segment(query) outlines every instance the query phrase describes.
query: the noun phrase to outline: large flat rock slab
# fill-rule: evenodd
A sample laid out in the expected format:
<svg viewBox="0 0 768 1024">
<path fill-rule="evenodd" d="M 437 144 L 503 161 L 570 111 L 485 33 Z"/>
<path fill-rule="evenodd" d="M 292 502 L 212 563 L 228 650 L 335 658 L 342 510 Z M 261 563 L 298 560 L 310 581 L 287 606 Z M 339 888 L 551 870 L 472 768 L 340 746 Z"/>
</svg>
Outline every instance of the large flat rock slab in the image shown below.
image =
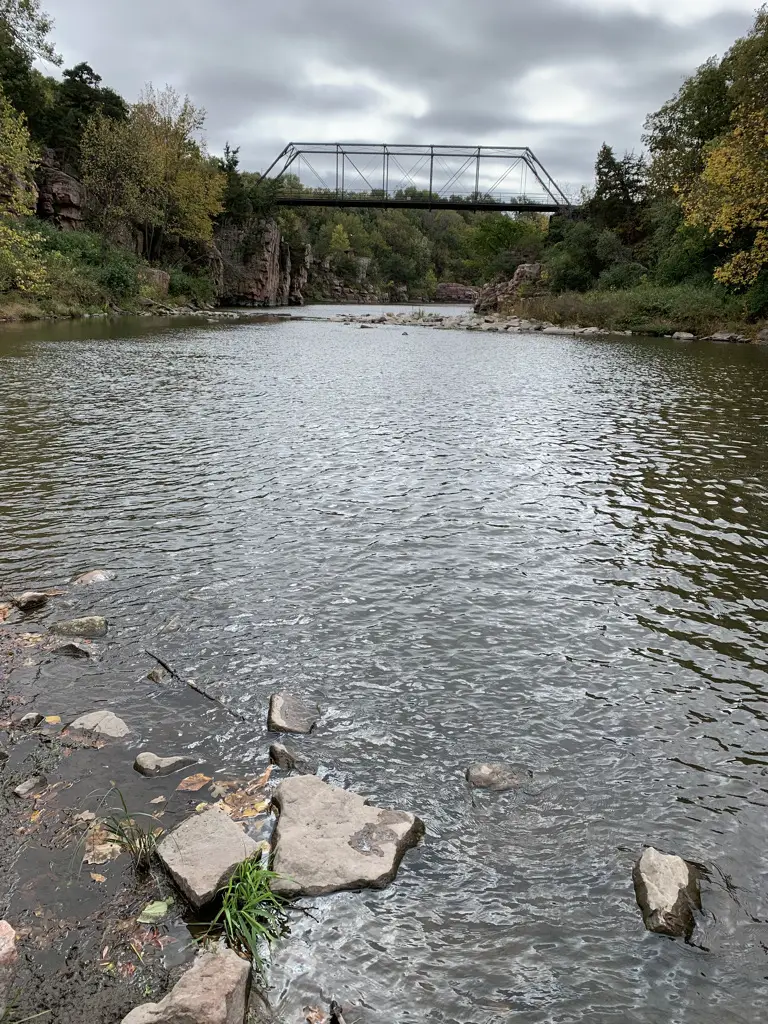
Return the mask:
<svg viewBox="0 0 768 1024">
<path fill-rule="evenodd" d="M 280 813 L 276 831 L 273 870 L 280 876 L 273 884 L 273 889 L 284 894 L 315 896 L 351 889 L 382 888 L 394 879 L 405 851 L 416 844 L 424 833 L 424 824 L 414 815 L 403 811 L 383 809 L 370 805 L 364 797 L 333 787 L 314 776 L 288 778 L 279 786 L 274 797 Z"/>
<path fill-rule="evenodd" d="M 161 861 L 180 889 L 196 909 L 208 903 L 229 879 L 239 864 L 256 853 L 258 846 L 226 813 L 214 807 L 187 819 L 161 841 L 157 851 Z"/>
<path fill-rule="evenodd" d="M 678 856 L 664 854 L 648 846 L 633 868 L 633 880 L 638 904 L 642 912 L 645 927 L 650 931 L 674 937 L 690 938 L 695 928 L 694 910 L 701 910 L 700 868 Z"/>
<path fill-rule="evenodd" d="M 165 998 L 158 1003 L 147 1003 L 132 1010 L 123 1020 L 123 1024 L 244 1024 L 250 980 L 251 965 L 229 949 L 217 953 L 205 953 L 197 957 L 193 965 Z"/>
</svg>

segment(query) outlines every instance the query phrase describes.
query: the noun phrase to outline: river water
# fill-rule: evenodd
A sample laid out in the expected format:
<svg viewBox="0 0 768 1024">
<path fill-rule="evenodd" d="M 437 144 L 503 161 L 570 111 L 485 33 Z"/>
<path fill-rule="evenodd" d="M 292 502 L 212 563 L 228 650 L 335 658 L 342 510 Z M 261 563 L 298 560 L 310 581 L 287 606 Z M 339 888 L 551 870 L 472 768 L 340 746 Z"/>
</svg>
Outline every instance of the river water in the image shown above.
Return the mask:
<svg viewBox="0 0 768 1024">
<path fill-rule="evenodd" d="M 146 750 L 196 749 L 217 769 L 251 770 L 265 763 L 267 695 L 283 686 L 318 700 L 325 714 L 317 734 L 300 744 L 341 782 L 382 804 L 418 812 L 428 826 L 425 844 L 407 854 L 396 883 L 386 890 L 319 898 L 275 956 L 273 997 L 289 1021 L 301 1021 L 301 1006 L 339 999 L 363 1022 L 658 1024 L 755 1024 L 768 998 L 768 724 L 766 557 L 768 550 L 768 350 L 655 340 L 466 334 L 415 327 L 367 330 L 328 321 L 284 320 L 217 324 L 135 320 L 7 327 L 0 336 L 0 578 L 8 586 L 55 583 L 98 565 L 118 573 L 113 585 L 69 592 L 51 616 L 102 611 L 112 623 L 104 658 L 91 669 L 47 668 L 43 680 L 49 704 L 64 717 L 107 703 L 138 730 Z M 631 864 L 647 842 L 710 866 L 695 947 L 645 933 L 631 886 Z M 474 760 L 509 760 L 530 766 L 535 782 L 523 795 L 469 795 L 462 773 Z M 147 681 L 149 647 L 251 720 L 245 724 Z"/>
</svg>

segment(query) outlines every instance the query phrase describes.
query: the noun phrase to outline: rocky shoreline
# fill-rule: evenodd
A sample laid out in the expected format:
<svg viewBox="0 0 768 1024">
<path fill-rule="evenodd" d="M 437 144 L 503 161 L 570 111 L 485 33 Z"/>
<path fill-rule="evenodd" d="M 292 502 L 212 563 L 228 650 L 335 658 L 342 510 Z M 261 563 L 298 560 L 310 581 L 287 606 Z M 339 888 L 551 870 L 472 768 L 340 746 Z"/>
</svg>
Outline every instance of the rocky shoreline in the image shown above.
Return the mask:
<svg viewBox="0 0 768 1024">
<path fill-rule="evenodd" d="M 5 810 L 0 825 L 0 891 L 6 920 L 0 921 L 0 1019 L 11 1008 L 11 1020 L 47 1018 L 66 1024 L 85 1010 L 91 1024 L 276 1024 L 260 974 L 243 951 L 208 926 L 222 890 L 245 864 L 268 864 L 273 872 L 271 888 L 290 914 L 297 899 L 391 884 L 407 851 L 422 842 L 426 826 L 415 813 L 374 805 L 362 796 L 331 784 L 299 748 L 273 741 L 258 777 L 232 778 L 228 772 L 203 773 L 201 757 L 191 748 L 158 753 L 146 749 L 129 714 L 124 721 L 107 707 L 95 708 L 66 722 L 51 714 L 39 694 L 13 696 L 8 689 L 17 673 L 37 680 L 43 665 L 90 665 L 101 657 L 110 622 L 92 610 L 115 574 L 93 569 L 65 585 L 13 594 L 0 601 L 0 729 L 0 791 Z M 702 909 L 701 880 L 707 877 L 704 867 L 648 847 L 635 861 L 632 879 L 646 929 L 692 942 Z M 67 851 L 76 876 L 98 892 L 98 912 L 60 921 L 46 904 L 42 886 L 31 913 L 8 914 L 9 895 L 19 885 L 20 863 L 46 847 Z M 265 711 L 268 733 L 297 742 L 322 728 L 322 710 L 297 693 L 274 692 Z M 530 788 L 534 774 L 523 764 L 478 762 L 463 770 L 469 789 L 493 795 Z M 71 804 L 67 796 L 94 750 L 111 765 L 87 803 Z M 158 685 L 188 688 L 240 719 L 197 681 L 183 679 L 160 657 L 144 652 L 155 664 L 146 677 Z M 133 785 L 168 779 L 164 794 L 144 797 L 148 811 L 129 810 L 121 793 L 130 772 Z M 61 975 L 48 976 L 38 960 L 41 950 L 68 943 L 70 934 L 79 935 Z M 334 1000 L 328 1012 L 308 1006 L 305 1019 L 313 1024 L 344 1024 L 344 1008 Z M 198 939 L 198 950 L 166 962 L 164 951 L 175 943 L 194 948 L 190 933 Z M 61 618 L 56 601 L 67 596 L 81 606 L 75 618 Z M 107 809 L 117 794 L 123 812 Z M 80 988 L 64 993 L 74 976 Z"/>
<path fill-rule="evenodd" d="M 645 333 L 627 330 L 621 331 L 575 325 L 561 327 L 545 321 L 528 320 L 514 315 L 495 314 L 487 315 L 473 312 L 454 315 L 432 312 L 422 308 L 414 312 L 400 314 L 391 312 L 381 315 L 372 313 L 354 314 L 341 314 L 327 319 L 332 321 L 364 328 L 377 326 L 422 327 L 445 330 L 514 334 L 540 333 L 547 336 L 573 337 L 577 336 L 648 337 Z M 761 345 L 768 344 L 768 330 L 763 330 L 753 339 L 737 333 L 721 332 L 699 337 L 687 332 L 677 332 L 663 337 L 682 342 L 707 341 L 724 343 Z"/>
</svg>

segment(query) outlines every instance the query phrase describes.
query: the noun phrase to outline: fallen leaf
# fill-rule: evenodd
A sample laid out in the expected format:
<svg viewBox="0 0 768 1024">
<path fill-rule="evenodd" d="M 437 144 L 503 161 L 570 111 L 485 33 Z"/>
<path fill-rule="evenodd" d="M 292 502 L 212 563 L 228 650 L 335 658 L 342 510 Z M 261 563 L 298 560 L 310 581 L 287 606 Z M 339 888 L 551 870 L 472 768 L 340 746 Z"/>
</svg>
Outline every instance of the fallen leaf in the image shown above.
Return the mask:
<svg viewBox="0 0 768 1024">
<path fill-rule="evenodd" d="M 119 845 L 109 840 L 108 834 L 101 826 L 93 825 L 87 835 L 83 862 L 90 865 L 101 865 L 119 857 L 122 851 Z"/>
<path fill-rule="evenodd" d="M 197 773 L 184 779 L 177 787 L 177 791 L 188 792 L 197 792 L 203 788 L 212 781 L 211 777 L 207 777 L 201 773 Z"/>
<path fill-rule="evenodd" d="M 169 906 L 171 901 L 154 901 L 147 905 L 137 919 L 139 924 L 154 925 L 162 921 L 167 915 L 169 911 Z"/>
<path fill-rule="evenodd" d="M 61 724 L 61 717 L 58 715 L 51 715 L 45 717 L 45 722 L 52 725 Z"/>
<path fill-rule="evenodd" d="M 90 875 L 91 879 L 98 883 L 102 883 L 106 882 L 106 876 L 98 873 L 91 872 Z"/>
<path fill-rule="evenodd" d="M 84 811 L 74 817 L 74 821 L 85 822 L 91 822 L 95 820 L 96 816 L 93 812 L 89 811 Z"/>
<path fill-rule="evenodd" d="M 12 605 L 8 604 L 0 604 L 0 623 L 4 622 L 10 613 L 12 609 Z"/>
<path fill-rule="evenodd" d="M 265 798 L 265 794 L 262 782 L 265 776 L 261 777 L 234 791 L 225 791 L 223 797 L 214 805 L 228 814 L 235 820 L 242 820 L 255 817 L 267 811 L 270 805 L 270 800 Z M 212 791 L 220 787 L 212 787 Z M 222 788 L 228 784 L 222 784 Z"/>
<path fill-rule="evenodd" d="M 30 817 L 30 822 L 35 823 L 40 819 L 43 813 L 42 808 L 33 812 Z"/>
<path fill-rule="evenodd" d="M 195 806 L 195 812 L 199 814 L 204 812 L 211 805 L 204 801 Z"/>
<path fill-rule="evenodd" d="M 167 802 L 167 798 L 164 796 L 158 796 L 150 801 L 150 804 L 155 805 L 161 804 Z"/>
<path fill-rule="evenodd" d="M 326 1016 L 323 1010 L 317 1007 L 305 1007 L 303 1011 L 307 1024 L 325 1024 L 326 1020 Z"/>
<path fill-rule="evenodd" d="M 266 785 L 270 778 L 272 773 L 276 767 L 274 764 L 270 764 L 258 779 L 255 781 L 254 786 L 258 787 L 262 787 Z"/>
</svg>

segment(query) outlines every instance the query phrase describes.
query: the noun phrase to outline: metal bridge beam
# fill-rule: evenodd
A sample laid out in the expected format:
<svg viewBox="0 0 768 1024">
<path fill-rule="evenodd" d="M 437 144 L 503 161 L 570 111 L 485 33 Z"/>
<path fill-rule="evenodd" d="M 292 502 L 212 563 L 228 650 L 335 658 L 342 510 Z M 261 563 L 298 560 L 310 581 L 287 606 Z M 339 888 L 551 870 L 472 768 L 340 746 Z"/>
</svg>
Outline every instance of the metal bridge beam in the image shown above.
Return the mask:
<svg viewBox="0 0 768 1024">
<path fill-rule="evenodd" d="M 345 143 L 290 143 L 263 174 L 262 181 L 275 183 L 275 203 L 285 206 L 324 206 L 513 211 L 526 212 L 556 212 L 571 208 L 568 198 L 529 147 L 503 147 Z M 301 180 L 301 171 L 306 165 L 314 175 L 310 186 Z M 520 188 L 507 184 L 500 188 L 514 172 L 520 172 Z M 286 175 L 298 172 L 300 184 L 287 180 Z M 378 178 L 378 166 L 381 170 L 381 189 L 372 183 Z M 393 165 L 401 179 L 394 186 Z M 472 175 L 471 187 L 464 187 L 468 173 Z"/>
</svg>

